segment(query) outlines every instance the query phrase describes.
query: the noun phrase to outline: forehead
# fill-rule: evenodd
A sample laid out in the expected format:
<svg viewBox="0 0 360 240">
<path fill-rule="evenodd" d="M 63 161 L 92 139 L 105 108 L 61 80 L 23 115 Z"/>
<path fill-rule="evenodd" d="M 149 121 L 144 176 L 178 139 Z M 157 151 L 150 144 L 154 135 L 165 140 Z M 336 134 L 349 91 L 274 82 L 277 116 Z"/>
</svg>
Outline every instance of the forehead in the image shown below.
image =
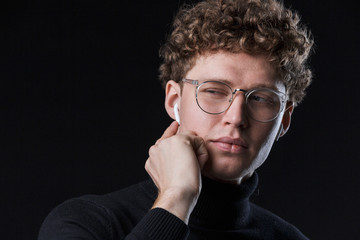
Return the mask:
<svg viewBox="0 0 360 240">
<path fill-rule="evenodd" d="M 257 87 L 267 87 L 282 91 L 283 85 L 280 81 L 275 69 L 270 63 L 264 55 L 251 55 L 244 53 L 215 52 L 217 53 L 207 53 L 197 57 L 193 66 L 186 76 L 186 78 L 197 80 L 201 83 L 205 81 L 212 80 L 224 81 L 232 87 L 237 88 L 249 89 Z"/>
</svg>

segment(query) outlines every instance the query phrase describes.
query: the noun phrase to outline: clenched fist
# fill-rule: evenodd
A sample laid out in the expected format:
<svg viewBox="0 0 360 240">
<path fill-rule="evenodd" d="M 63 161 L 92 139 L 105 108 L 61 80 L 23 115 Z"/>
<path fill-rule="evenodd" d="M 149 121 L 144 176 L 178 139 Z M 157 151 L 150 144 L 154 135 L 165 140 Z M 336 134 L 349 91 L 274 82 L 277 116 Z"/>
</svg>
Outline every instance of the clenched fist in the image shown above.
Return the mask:
<svg viewBox="0 0 360 240">
<path fill-rule="evenodd" d="M 160 207 L 172 213 L 187 223 L 190 215 L 195 205 L 201 190 L 201 170 L 208 158 L 208 154 L 203 139 L 190 132 L 184 133 L 177 133 L 178 127 L 177 122 L 173 122 L 165 131 L 161 138 L 149 150 L 149 157 L 146 162 L 145 169 L 151 177 L 158 188 L 159 194 L 152 208 Z"/>
</svg>

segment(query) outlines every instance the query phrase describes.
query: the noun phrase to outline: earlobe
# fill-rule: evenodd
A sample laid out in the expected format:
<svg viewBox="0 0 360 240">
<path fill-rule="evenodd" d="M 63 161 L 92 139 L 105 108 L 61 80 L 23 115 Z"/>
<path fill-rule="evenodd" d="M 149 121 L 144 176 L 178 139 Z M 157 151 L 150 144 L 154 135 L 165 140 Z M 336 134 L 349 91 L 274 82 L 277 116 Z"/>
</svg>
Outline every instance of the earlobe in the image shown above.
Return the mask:
<svg viewBox="0 0 360 240">
<path fill-rule="evenodd" d="M 172 119 L 176 120 L 175 111 L 175 105 L 177 102 L 178 108 L 180 108 L 180 104 L 181 92 L 180 85 L 174 81 L 173 80 L 169 80 L 167 83 L 165 90 L 165 95 L 166 93 L 165 100 L 165 108 L 168 114 Z"/>
</svg>

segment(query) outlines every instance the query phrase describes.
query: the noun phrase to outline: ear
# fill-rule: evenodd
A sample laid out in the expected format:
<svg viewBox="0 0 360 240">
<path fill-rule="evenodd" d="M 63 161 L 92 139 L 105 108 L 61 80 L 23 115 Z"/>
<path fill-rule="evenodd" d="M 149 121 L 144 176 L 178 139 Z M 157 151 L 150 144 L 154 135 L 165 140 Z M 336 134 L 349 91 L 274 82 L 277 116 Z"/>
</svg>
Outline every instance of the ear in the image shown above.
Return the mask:
<svg viewBox="0 0 360 240">
<path fill-rule="evenodd" d="M 281 132 L 279 136 L 281 137 L 286 134 L 290 126 L 291 121 L 291 117 L 294 109 L 294 103 L 289 101 L 288 101 L 286 105 L 285 111 L 283 115 L 282 122 L 282 128 Z"/>
<path fill-rule="evenodd" d="M 165 90 L 166 97 L 165 98 L 165 108 L 168 114 L 171 118 L 175 120 L 174 106 L 177 102 L 179 107 L 180 107 L 181 89 L 179 84 L 172 80 L 169 80 L 166 85 Z"/>
</svg>

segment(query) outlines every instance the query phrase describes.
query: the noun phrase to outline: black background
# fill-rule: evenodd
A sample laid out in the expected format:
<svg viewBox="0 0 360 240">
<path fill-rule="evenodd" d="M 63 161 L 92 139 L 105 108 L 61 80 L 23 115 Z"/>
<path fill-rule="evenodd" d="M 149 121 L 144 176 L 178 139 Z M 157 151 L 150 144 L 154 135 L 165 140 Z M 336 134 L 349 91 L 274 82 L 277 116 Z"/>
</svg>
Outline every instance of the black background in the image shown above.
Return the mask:
<svg viewBox="0 0 360 240">
<path fill-rule="evenodd" d="M 21 3 L 14 1 L 3 4 L 0 17 L 1 37 L 0 69 L 1 139 L 0 145 L 1 169 L 0 239 L 36 239 L 42 221 L 51 210 L 66 199 L 90 193 L 103 194 L 148 178 L 143 167 L 150 147 L 171 121 L 163 107 L 164 93 L 157 79 L 159 62 L 158 50 L 182 1 L 39 1 Z M 295 109 L 291 129 L 274 147 L 269 159 L 258 171 L 260 175 L 259 191 L 252 200 L 298 226 L 310 239 L 359 239 L 359 177 L 357 173 L 360 168 L 358 153 L 359 147 L 359 66 L 360 20 L 355 1 L 336 1 L 285 0 L 285 5 L 299 10 L 303 21 L 312 30 L 316 43 L 316 50 L 310 62 L 315 76 L 304 102 Z"/>
</svg>

